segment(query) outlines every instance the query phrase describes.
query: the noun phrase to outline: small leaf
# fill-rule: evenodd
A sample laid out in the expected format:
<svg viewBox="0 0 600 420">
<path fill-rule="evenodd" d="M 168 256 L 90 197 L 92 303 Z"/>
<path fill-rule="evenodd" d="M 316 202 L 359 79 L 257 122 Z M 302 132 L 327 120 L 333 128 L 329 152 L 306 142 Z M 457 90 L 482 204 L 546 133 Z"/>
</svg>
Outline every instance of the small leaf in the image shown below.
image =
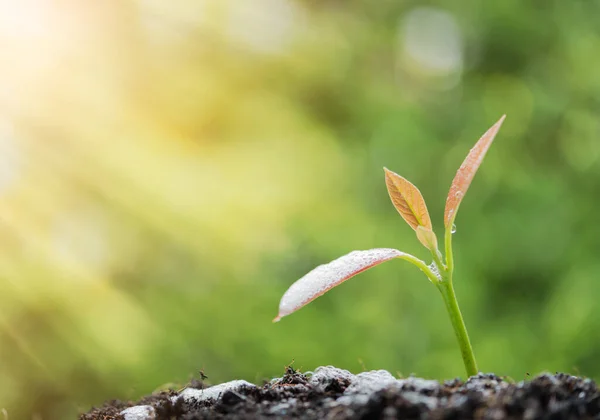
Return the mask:
<svg viewBox="0 0 600 420">
<path fill-rule="evenodd" d="M 426 204 L 422 195 L 417 187 L 401 176 L 384 167 L 386 184 L 390 198 L 396 209 L 407 223 L 415 230 L 420 226 L 432 230 L 432 225 Z"/>
<path fill-rule="evenodd" d="M 368 250 L 360 251 L 354 251 L 331 262 L 317 267 L 290 286 L 283 296 L 280 302 L 278 316 L 272 321 L 277 322 L 283 317 L 292 313 L 309 303 L 329 290 L 356 275 L 374 266 L 394 258 L 399 257 L 410 256 L 396 249 L 382 248 Z"/>
<path fill-rule="evenodd" d="M 482 136 L 471 150 L 457 172 L 452 182 L 446 203 L 444 216 L 445 228 L 449 229 L 453 223 L 460 204 L 470 185 L 473 178 L 477 171 L 502 124 L 505 118 L 505 114 Z"/>
<path fill-rule="evenodd" d="M 432 251 L 438 249 L 437 238 L 433 230 L 426 228 L 422 226 L 417 226 L 416 233 L 417 237 L 422 244 L 427 248 Z"/>
</svg>

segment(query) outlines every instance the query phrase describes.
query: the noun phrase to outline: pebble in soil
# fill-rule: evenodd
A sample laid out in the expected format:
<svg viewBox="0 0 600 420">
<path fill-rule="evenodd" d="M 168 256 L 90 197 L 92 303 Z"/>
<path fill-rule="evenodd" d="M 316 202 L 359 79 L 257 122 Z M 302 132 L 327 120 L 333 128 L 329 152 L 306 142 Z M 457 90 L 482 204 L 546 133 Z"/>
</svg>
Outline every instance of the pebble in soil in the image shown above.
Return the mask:
<svg viewBox="0 0 600 420">
<path fill-rule="evenodd" d="M 288 367 L 284 376 L 259 387 L 244 381 L 234 381 L 203 389 L 201 382 L 180 392 L 164 392 L 144 398 L 135 404 L 113 401 L 80 416 L 80 420 L 101 420 L 224 419 L 297 418 L 308 419 L 461 419 L 465 418 L 488 419 L 563 419 L 600 418 L 600 393 L 592 380 L 559 373 L 554 375 L 543 374 L 529 381 L 512 383 L 492 374 L 481 374 L 469 378 L 466 382 L 456 379 L 442 383 L 413 377 L 398 379 L 386 371 L 379 370 L 354 374 L 342 369 L 326 366 L 304 374 Z"/>
</svg>

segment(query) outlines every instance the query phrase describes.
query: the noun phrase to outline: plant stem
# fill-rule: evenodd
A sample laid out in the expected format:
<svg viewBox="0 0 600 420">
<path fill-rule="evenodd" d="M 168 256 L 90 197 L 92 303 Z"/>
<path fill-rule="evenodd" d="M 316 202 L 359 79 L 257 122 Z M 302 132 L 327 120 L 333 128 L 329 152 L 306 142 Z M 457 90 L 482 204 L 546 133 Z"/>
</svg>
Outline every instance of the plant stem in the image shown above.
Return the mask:
<svg viewBox="0 0 600 420">
<path fill-rule="evenodd" d="M 452 228 L 450 227 L 451 228 L 446 228 L 445 235 L 445 245 L 446 261 L 446 265 L 448 272 L 452 273 L 453 272 L 454 264 L 453 258 L 452 241 Z"/>
<path fill-rule="evenodd" d="M 478 372 L 477 366 L 472 348 L 460 309 L 456 297 L 452 283 L 452 272 L 446 271 L 443 275 L 443 281 L 437 284 L 438 288 L 441 293 L 447 309 L 461 352 L 467 375 L 470 376 L 476 375 Z"/>
<path fill-rule="evenodd" d="M 447 269 L 446 265 L 443 262 L 443 257 L 438 249 L 434 249 L 436 250 L 431 250 L 432 257 L 435 264 L 440 272 L 441 273 Z"/>
<path fill-rule="evenodd" d="M 409 254 L 404 254 L 398 257 L 405 260 L 410 262 L 419 268 L 428 278 L 432 283 L 437 284 L 440 280 L 423 261 Z"/>
</svg>

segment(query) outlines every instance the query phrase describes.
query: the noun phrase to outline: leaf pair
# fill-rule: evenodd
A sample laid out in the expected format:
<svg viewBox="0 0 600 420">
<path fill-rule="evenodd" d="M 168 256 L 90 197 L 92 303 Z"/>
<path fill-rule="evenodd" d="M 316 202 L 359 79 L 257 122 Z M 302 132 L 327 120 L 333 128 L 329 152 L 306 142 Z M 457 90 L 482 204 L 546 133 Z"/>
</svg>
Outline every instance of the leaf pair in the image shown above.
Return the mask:
<svg viewBox="0 0 600 420">
<path fill-rule="evenodd" d="M 415 230 L 419 241 L 427 248 L 433 251 L 437 249 L 437 239 L 433 231 L 430 216 L 424 198 L 417 187 L 401 176 L 384 167 L 387 190 L 392 202 L 395 207 L 404 220 Z M 445 229 L 451 229 L 459 206 L 471 183 L 474 176 L 482 162 L 493 140 L 504 120 L 505 116 L 502 116 L 499 121 L 490 128 L 479 140 L 471 150 L 455 175 L 447 197 L 444 218 Z"/>
<path fill-rule="evenodd" d="M 280 301 L 279 312 L 274 322 L 304 306 L 327 291 L 359 273 L 388 260 L 395 258 L 405 259 L 416 266 L 427 275 L 432 282 L 440 282 L 439 273 L 433 271 L 421 260 L 411 255 L 394 249 L 382 248 L 362 251 L 354 251 L 327 264 L 319 266 L 297 281 L 287 290 Z M 438 252 L 436 235 L 433 231 L 430 217 L 423 197 L 418 188 L 401 176 L 384 167 L 386 184 L 392 203 L 403 218 L 415 232 L 420 242 L 434 253 Z M 446 202 L 444 217 L 444 224 L 447 232 L 452 229 L 458 208 L 505 117 L 503 115 L 478 141 L 469 153 L 454 177 Z"/>
</svg>

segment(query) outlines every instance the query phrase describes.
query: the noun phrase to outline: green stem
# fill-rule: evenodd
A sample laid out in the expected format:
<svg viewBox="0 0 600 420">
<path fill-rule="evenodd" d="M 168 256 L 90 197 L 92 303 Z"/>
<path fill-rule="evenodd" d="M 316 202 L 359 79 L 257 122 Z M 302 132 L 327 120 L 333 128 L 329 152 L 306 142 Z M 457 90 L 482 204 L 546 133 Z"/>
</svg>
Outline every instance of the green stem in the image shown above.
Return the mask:
<svg viewBox="0 0 600 420">
<path fill-rule="evenodd" d="M 437 284 L 446 306 L 461 352 L 467 375 L 470 376 L 476 375 L 478 372 L 477 366 L 472 348 L 460 309 L 456 297 L 452 283 L 452 273 L 447 271 L 443 275 L 443 281 Z"/>
<path fill-rule="evenodd" d="M 436 250 L 431 250 L 432 257 L 435 264 L 440 272 L 441 273 L 445 271 L 447 271 L 447 266 L 442 262 L 443 257 L 438 249 L 434 249 Z"/>
<path fill-rule="evenodd" d="M 446 228 L 445 235 L 445 246 L 446 260 L 446 264 L 447 270 L 451 273 L 453 272 L 453 268 L 454 264 L 453 260 L 452 241 L 452 225 L 449 226 L 451 227 Z"/>
<path fill-rule="evenodd" d="M 452 229 L 454 218 L 452 218 L 446 227 L 445 234 L 445 242 L 446 264 L 445 270 L 442 276 L 444 280 L 437 285 L 441 293 L 447 309 L 461 352 L 466 371 L 468 376 L 476 375 L 478 371 L 473 351 L 464 322 L 456 297 L 452 282 L 454 266 L 452 244 Z"/>
<path fill-rule="evenodd" d="M 398 257 L 410 262 L 419 268 L 429 279 L 432 283 L 437 284 L 440 280 L 423 261 L 409 254 L 404 254 Z"/>
<path fill-rule="evenodd" d="M 422 261 L 411 255 L 405 254 L 399 257 L 409 261 L 421 269 L 438 288 L 441 293 L 453 327 L 461 352 L 467 375 L 472 376 L 477 375 L 478 371 L 473 351 L 459 306 L 456 297 L 452 282 L 454 265 L 453 261 L 452 242 L 452 222 L 447 228 L 446 226 L 445 239 L 446 263 L 443 262 L 443 256 L 437 247 L 437 240 L 429 242 L 436 244 L 429 247 L 433 258 L 434 264 L 437 268 L 438 273 L 434 274 L 431 268 Z"/>
</svg>

